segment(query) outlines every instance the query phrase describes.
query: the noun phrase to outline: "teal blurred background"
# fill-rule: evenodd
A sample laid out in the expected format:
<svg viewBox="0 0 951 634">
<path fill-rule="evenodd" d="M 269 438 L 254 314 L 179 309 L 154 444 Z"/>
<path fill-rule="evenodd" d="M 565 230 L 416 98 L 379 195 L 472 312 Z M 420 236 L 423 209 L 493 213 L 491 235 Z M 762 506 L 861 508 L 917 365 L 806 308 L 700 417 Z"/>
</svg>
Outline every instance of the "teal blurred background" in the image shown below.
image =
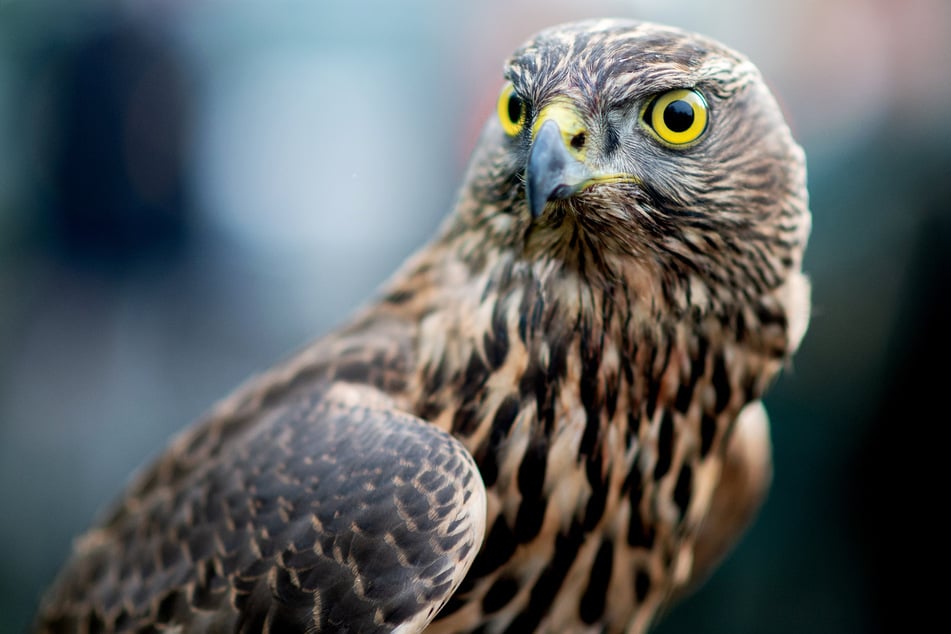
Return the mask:
<svg viewBox="0 0 951 634">
<path fill-rule="evenodd" d="M 341 321 L 412 251 L 428 238 L 448 209 L 482 120 L 492 112 L 505 56 L 536 30 L 572 18 L 612 15 L 666 22 L 713 36 L 752 57 L 774 88 L 809 159 L 814 231 L 805 262 L 814 284 L 815 316 L 800 353 L 766 400 L 772 415 L 776 467 L 773 492 L 752 530 L 715 577 L 664 621 L 658 632 L 912 632 L 935 603 L 919 573 L 943 552 L 946 444 L 951 276 L 951 4 L 945 0 L 837 0 L 767 3 L 739 0 L 637 1 L 324 2 L 191 0 L 85 1 L 0 0 L 0 633 L 24 631 L 40 592 L 67 554 L 71 540 L 120 489 L 133 470 L 160 450 L 169 437 L 242 381 Z"/>
</svg>

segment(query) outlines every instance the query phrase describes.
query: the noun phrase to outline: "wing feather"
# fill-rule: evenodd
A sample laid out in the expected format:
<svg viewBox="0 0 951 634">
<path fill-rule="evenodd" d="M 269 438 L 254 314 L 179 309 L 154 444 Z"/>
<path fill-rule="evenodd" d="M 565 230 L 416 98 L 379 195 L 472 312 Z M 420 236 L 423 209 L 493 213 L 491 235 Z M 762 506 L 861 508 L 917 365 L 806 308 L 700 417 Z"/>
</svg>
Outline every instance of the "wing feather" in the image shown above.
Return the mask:
<svg viewBox="0 0 951 634">
<path fill-rule="evenodd" d="M 108 522 L 80 539 L 72 559 L 43 603 L 39 630 L 70 631 L 96 625 L 105 630 L 181 626 L 186 632 L 224 628 L 237 631 L 380 632 L 422 629 L 457 588 L 482 542 L 485 522 L 485 489 L 471 456 L 459 442 L 421 419 L 396 410 L 382 394 L 365 387 L 337 383 L 270 410 L 220 447 L 202 464 L 189 457 L 187 469 L 168 456 L 155 468 L 166 475 L 146 474 Z"/>
</svg>

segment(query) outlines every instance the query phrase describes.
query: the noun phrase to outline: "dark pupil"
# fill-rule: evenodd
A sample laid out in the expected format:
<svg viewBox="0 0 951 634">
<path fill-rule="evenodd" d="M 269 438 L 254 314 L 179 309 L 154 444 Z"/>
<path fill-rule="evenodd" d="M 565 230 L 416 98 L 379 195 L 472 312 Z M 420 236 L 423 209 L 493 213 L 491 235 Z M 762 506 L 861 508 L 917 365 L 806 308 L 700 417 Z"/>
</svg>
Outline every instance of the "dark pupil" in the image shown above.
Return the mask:
<svg viewBox="0 0 951 634">
<path fill-rule="evenodd" d="M 520 121 L 522 113 L 522 102 L 520 98 L 514 95 L 509 98 L 507 110 L 509 118 L 512 123 L 517 123 Z"/>
<path fill-rule="evenodd" d="M 678 100 L 672 102 L 666 106 L 663 115 L 665 125 L 673 132 L 683 132 L 690 128 L 694 120 L 694 111 L 692 106 L 684 100 Z"/>
</svg>

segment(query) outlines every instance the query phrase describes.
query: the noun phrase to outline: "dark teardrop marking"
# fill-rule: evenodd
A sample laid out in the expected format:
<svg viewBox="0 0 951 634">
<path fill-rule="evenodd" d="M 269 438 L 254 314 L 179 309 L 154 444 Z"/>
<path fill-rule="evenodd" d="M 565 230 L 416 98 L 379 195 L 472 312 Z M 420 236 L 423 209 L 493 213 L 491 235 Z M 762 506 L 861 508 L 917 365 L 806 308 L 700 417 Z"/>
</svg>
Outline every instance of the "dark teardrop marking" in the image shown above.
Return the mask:
<svg viewBox="0 0 951 634">
<path fill-rule="evenodd" d="M 650 589 L 651 582 L 649 574 L 644 569 L 638 569 L 635 575 L 635 593 L 638 604 L 643 603 Z"/>
<path fill-rule="evenodd" d="M 717 429 L 717 424 L 716 419 L 707 414 L 703 414 L 701 420 L 701 458 L 706 458 L 712 448 Z"/>
<path fill-rule="evenodd" d="M 547 505 L 547 500 L 543 494 L 543 489 L 546 473 L 548 449 L 547 444 L 543 442 L 538 442 L 528 447 L 518 470 L 517 479 L 519 489 L 522 494 L 522 501 L 517 512 L 515 526 L 515 534 L 520 543 L 526 543 L 536 537 L 541 530 Z"/>
<path fill-rule="evenodd" d="M 603 615 L 613 567 L 613 541 L 605 540 L 601 544 L 592 567 L 587 588 L 582 597 L 579 607 L 579 615 L 582 621 L 588 624 L 595 624 Z"/>
<path fill-rule="evenodd" d="M 724 411 L 730 400 L 732 391 L 729 376 L 724 357 L 720 354 L 714 359 L 714 369 L 712 378 L 712 382 L 715 390 L 715 413 L 719 414 Z"/>
<path fill-rule="evenodd" d="M 610 475 L 610 467 L 607 473 L 603 474 L 603 460 L 601 454 L 595 454 L 586 462 L 586 475 L 592 491 L 586 506 L 583 524 L 586 531 L 593 530 L 604 514 L 609 487 Z"/>
<path fill-rule="evenodd" d="M 513 423 L 519 412 L 519 399 L 514 395 L 509 395 L 502 402 L 497 409 L 491 425 L 491 430 L 486 445 L 475 455 L 486 487 L 494 486 L 498 477 L 498 462 L 501 445 L 507 437 Z"/>
<path fill-rule="evenodd" d="M 483 337 L 483 346 L 485 350 L 486 357 L 492 370 L 497 370 L 504 362 L 508 354 L 509 348 L 509 341 L 507 328 L 507 324 L 501 320 L 501 311 L 494 311 L 491 331 L 486 332 Z"/>
<path fill-rule="evenodd" d="M 519 585 L 516 579 L 506 576 L 500 576 L 491 586 L 484 597 L 482 603 L 483 611 L 487 614 L 491 614 L 500 610 L 508 604 L 515 596 L 519 589 Z"/>
<path fill-rule="evenodd" d="M 671 465 L 673 454 L 673 446 L 674 424 L 673 418 L 669 410 L 665 410 L 661 420 L 658 438 L 657 457 L 653 476 L 655 481 L 660 480 L 668 471 Z"/>
<path fill-rule="evenodd" d="M 556 536 L 553 556 L 538 578 L 530 593 L 528 605 L 525 610 L 516 616 L 506 629 L 505 633 L 518 634 L 535 631 L 544 616 L 549 610 L 583 543 L 584 533 L 581 524 L 574 522 L 569 528 L 567 534 L 560 534 Z"/>
<path fill-rule="evenodd" d="M 643 493 L 643 476 L 635 459 L 624 486 L 628 489 L 631 514 L 628 527 L 627 542 L 631 547 L 653 548 L 654 538 L 654 530 L 653 526 L 645 522 L 640 511 L 640 505 Z"/>
<path fill-rule="evenodd" d="M 681 519 L 685 516 L 691 499 L 693 488 L 693 477 L 692 470 L 689 464 L 684 464 L 681 468 L 674 490 L 674 501 L 679 510 Z"/>
<path fill-rule="evenodd" d="M 488 533 L 481 551 L 473 563 L 472 567 L 460 587 L 460 593 L 467 583 L 489 574 L 507 562 L 514 552 L 517 545 L 517 541 L 511 529 L 506 523 L 503 515 L 499 515 Z"/>
<path fill-rule="evenodd" d="M 460 389 L 460 397 L 465 402 L 472 400 L 482 388 L 490 373 L 490 371 L 478 353 L 473 353 L 470 357 L 464 375 L 463 383 Z"/>
</svg>

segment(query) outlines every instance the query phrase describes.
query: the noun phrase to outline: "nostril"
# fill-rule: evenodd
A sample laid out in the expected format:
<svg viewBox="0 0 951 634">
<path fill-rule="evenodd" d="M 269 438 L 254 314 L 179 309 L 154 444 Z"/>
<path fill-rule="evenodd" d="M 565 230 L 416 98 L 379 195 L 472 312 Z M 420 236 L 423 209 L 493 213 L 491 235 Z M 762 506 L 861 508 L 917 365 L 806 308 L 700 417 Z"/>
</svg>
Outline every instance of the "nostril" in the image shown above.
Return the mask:
<svg viewBox="0 0 951 634">
<path fill-rule="evenodd" d="M 580 132 L 571 138 L 570 144 L 572 148 L 576 150 L 580 150 L 584 147 L 586 140 L 586 136 L 584 132 Z"/>
</svg>

